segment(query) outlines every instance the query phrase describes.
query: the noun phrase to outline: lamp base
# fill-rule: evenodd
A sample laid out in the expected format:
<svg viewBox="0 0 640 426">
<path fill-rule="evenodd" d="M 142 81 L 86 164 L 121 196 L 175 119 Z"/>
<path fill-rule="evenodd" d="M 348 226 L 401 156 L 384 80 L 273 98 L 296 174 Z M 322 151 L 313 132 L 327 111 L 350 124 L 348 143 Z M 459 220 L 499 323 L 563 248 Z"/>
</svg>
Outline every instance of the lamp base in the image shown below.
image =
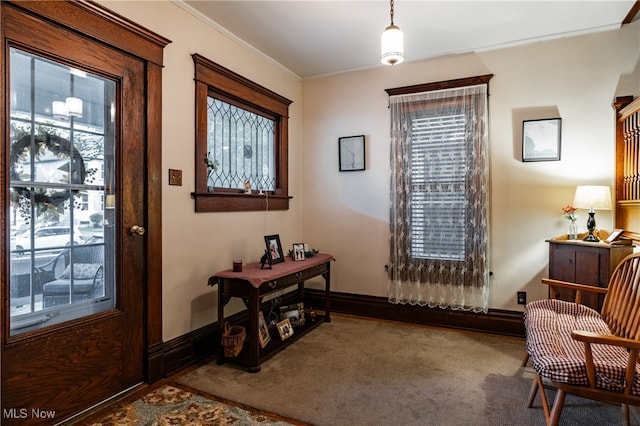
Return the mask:
<svg viewBox="0 0 640 426">
<path fill-rule="evenodd" d="M 590 242 L 599 242 L 599 240 L 593 233 L 595 230 L 596 225 L 595 218 L 595 210 L 594 212 L 592 208 L 591 211 L 587 214 L 589 214 L 589 216 L 587 220 L 587 228 L 589 232 L 589 234 L 583 240 L 583 241 Z"/>
</svg>

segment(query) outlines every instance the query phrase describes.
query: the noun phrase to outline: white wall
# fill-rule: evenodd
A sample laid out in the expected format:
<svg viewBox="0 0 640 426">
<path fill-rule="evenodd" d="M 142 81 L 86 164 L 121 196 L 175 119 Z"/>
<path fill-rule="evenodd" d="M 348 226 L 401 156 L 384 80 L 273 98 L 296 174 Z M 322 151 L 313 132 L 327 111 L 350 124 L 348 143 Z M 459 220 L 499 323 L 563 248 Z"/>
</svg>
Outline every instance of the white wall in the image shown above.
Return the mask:
<svg viewBox="0 0 640 426">
<path fill-rule="evenodd" d="M 334 291 L 387 297 L 388 279 L 383 267 L 388 260 L 389 174 L 389 113 L 385 89 L 485 74 L 495 74 L 490 83 L 491 239 L 491 271 L 490 308 L 521 310 L 515 299 L 516 291 L 528 291 L 528 301 L 546 297 L 546 289 L 538 281 L 547 274 L 548 246 L 545 240 L 567 232 L 568 221 L 562 217 L 561 208 L 572 202 L 575 186 L 579 184 L 613 185 L 614 165 L 614 114 L 611 105 L 616 96 L 640 94 L 638 64 L 640 52 L 640 21 L 619 30 L 480 53 L 455 56 L 306 80 L 303 84 L 302 140 L 303 200 L 302 230 L 305 242 L 335 255 L 337 261 L 332 267 L 332 287 Z M 520 161 L 522 120 L 546 117 L 563 118 L 561 161 L 526 163 Z M 367 166 L 364 172 L 337 172 L 338 137 L 366 134 Z M 599 229 L 612 229 L 612 212 L 600 212 L 596 216 Z M 580 212 L 580 233 L 586 230 L 586 212 Z"/>
<path fill-rule="evenodd" d="M 233 41 L 173 3 L 164 1 L 100 1 L 104 6 L 173 41 L 164 49 L 162 128 L 162 170 L 168 177 L 168 169 L 181 169 L 183 173 L 183 186 L 170 186 L 164 180 L 162 194 L 163 248 L 163 339 L 167 341 L 217 320 L 217 291 L 207 285 L 208 277 L 221 270 L 231 268 L 233 258 L 241 258 L 246 262 L 258 261 L 264 249 L 264 235 L 279 234 L 284 247 L 301 240 L 301 197 L 299 156 L 301 131 L 301 84 L 299 78 L 270 60 L 250 49 Z M 289 211 L 279 212 L 210 213 L 195 213 L 190 193 L 194 191 L 195 160 L 194 121 L 194 67 L 191 54 L 197 53 L 293 101 L 289 110 L 289 193 L 292 197 Z M 232 313 L 234 306 L 230 305 L 224 314 Z M 235 301 L 235 308 L 242 306 L 242 302 Z"/>
<path fill-rule="evenodd" d="M 530 300 L 546 296 L 538 281 L 546 273 L 547 251 L 546 239 L 566 232 L 567 224 L 559 211 L 572 200 L 574 187 L 580 183 L 613 184 L 613 116 L 610 104 L 616 95 L 640 94 L 638 63 L 640 32 L 638 23 L 617 31 L 502 50 L 378 68 L 301 82 L 298 78 L 261 55 L 217 31 L 169 1 L 99 1 L 108 8 L 172 40 L 165 50 L 163 77 L 163 170 L 183 169 L 183 187 L 163 185 L 163 340 L 169 340 L 217 320 L 216 290 L 206 286 L 207 278 L 218 270 L 230 268 L 233 257 L 256 262 L 263 249 L 263 235 L 278 233 L 284 246 L 303 241 L 338 258 L 332 266 L 332 289 L 336 291 L 386 297 L 387 276 L 383 269 L 388 257 L 389 121 L 386 88 L 492 73 L 490 104 L 492 203 L 491 259 L 493 272 L 490 307 L 517 310 L 515 291 L 527 290 Z M 190 193 L 194 190 L 194 92 L 192 52 L 200 54 L 294 101 L 290 108 L 289 166 L 291 209 L 285 212 L 195 213 Z M 516 153 L 520 143 L 517 137 L 523 115 L 541 113 L 556 108 L 563 120 L 562 162 L 521 163 Z M 338 173 L 337 144 L 338 137 L 365 133 L 367 141 L 367 171 Z M 610 213 L 597 213 L 599 227 L 610 228 L 612 221 Z"/>
</svg>

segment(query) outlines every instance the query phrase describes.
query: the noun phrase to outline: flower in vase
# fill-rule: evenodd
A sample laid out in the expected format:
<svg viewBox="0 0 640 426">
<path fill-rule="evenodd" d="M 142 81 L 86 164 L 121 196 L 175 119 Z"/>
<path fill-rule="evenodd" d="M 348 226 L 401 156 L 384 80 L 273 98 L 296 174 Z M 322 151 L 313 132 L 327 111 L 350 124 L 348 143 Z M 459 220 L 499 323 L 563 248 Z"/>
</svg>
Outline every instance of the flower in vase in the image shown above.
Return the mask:
<svg viewBox="0 0 640 426">
<path fill-rule="evenodd" d="M 577 208 L 574 207 L 570 205 L 566 205 L 562 210 L 563 213 L 565 218 L 573 222 L 574 222 L 578 219 L 578 215 L 576 213 Z"/>
</svg>

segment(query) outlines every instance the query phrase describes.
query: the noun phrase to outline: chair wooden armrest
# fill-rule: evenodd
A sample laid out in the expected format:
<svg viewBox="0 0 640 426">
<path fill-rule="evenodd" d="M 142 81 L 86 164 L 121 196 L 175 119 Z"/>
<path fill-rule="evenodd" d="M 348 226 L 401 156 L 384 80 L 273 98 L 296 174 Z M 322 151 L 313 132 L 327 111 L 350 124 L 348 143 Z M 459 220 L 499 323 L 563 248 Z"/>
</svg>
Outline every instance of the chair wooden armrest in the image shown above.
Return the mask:
<svg viewBox="0 0 640 426">
<path fill-rule="evenodd" d="M 638 357 L 638 351 L 640 348 L 640 341 L 611 335 L 604 335 L 587 331 L 575 330 L 571 332 L 571 337 L 585 344 L 585 361 L 590 389 L 596 389 L 596 375 L 591 344 L 601 344 L 619 346 L 628 350 L 628 356 L 625 371 L 625 384 L 624 394 L 629 395 L 631 391 L 636 370 L 636 364 Z"/>
<path fill-rule="evenodd" d="M 633 349 L 640 350 L 640 341 L 633 339 L 625 338 L 612 335 L 605 335 L 587 331 L 579 330 L 575 330 L 571 332 L 571 336 L 576 340 L 587 343 L 604 344 L 622 347 L 630 350 Z"/>
<path fill-rule="evenodd" d="M 540 281 L 544 284 L 548 285 L 554 289 L 557 287 L 570 289 L 576 291 L 574 303 L 579 304 L 581 303 L 582 293 L 585 292 L 602 294 L 606 294 L 608 292 L 608 288 L 604 287 L 598 287 L 594 286 L 575 283 L 563 281 L 552 279 L 544 278 Z M 550 297 L 553 298 L 556 296 L 554 292 L 550 292 Z"/>
</svg>

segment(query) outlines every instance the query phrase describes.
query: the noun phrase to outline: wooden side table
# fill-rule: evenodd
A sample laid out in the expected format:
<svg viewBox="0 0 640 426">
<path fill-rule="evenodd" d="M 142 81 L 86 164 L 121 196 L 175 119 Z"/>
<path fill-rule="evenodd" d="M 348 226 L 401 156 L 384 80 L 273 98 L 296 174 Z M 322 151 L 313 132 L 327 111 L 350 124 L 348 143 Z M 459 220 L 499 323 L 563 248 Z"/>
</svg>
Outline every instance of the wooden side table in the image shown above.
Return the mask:
<svg viewBox="0 0 640 426">
<path fill-rule="evenodd" d="M 633 252 L 632 240 L 620 240 L 609 244 L 602 241 L 598 242 L 585 242 L 581 240 L 569 240 L 564 237 L 547 240 L 549 244 L 549 278 L 599 287 L 607 287 L 611 275 L 616 267 L 625 257 Z M 582 304 L 600 311 L 604 297 L 603 295 L 583 294 Z M 559 299 L 573 301 L 575 296 L 571 290 L 565 289 L 557 289 L 555 297 Z"/>
<path fill-rule="evenodd" d="M 330 264 L 334 259 L 332 255 L 320 253 L 315 256 L 301 261 L 294 261 L 288 258 L 284 262 L 272 265 L 272 269 L 260 269 L 260 263 L 251 263 L 244 266 L 242 272 L 234 272 L 230 270 L 221 271 L 210 277 L 208 282 L 209 286 L 218 285 L 218 322 L 221 331 L 224 323 L 224 307 L 232 297 L 242 298 L 249 311 L 249 322 L 247 328 L 245 345 L 238 355 L 233 360 L 247 365 L 248 372 L 260 372 L 260 362 L 287 346 L 323 322 L 330 322 Z M 306 320 L 305 324 L 294 328 L 294 334 L 289 338 L 283 341 L 276 336 L 272 337 L 269 342 L 264 348 L 260 347 L 258 334 L 259 330 L 258 321 L 262 298 L 272 293 L 286 289 L 292 286 L 298 286 L 298 293 L 297 298 L 301 303 L 304 299 L 304 281 L 317 276 L 323 276 L 325 283 L 325 300 L 324 313 L 316 315 L 314 320 Z M 221 364 L 225 362 L 224 348 L 220 343 L 218 351 L 217 363 Z"/>
</svg>

